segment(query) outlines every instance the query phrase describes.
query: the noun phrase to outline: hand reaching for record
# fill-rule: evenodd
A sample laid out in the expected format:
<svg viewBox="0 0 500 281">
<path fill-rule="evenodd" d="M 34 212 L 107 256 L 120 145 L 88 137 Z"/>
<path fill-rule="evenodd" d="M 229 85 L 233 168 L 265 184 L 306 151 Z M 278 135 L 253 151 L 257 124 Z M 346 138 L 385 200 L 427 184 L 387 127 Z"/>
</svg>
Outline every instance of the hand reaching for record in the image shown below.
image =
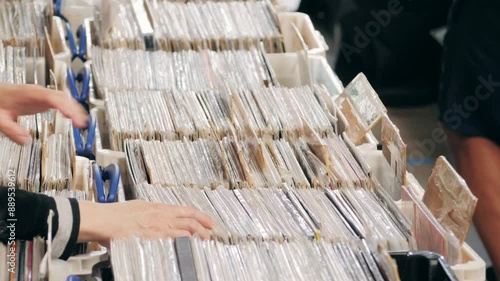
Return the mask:
<svg viewBox="0 0 500 281">
<path fill-rule="evenodd" d="M 147 239 L 152 238 L 174 238 L 197 235 L 203 239 L 208 239 L 211 235 L 211 231 L 215 226 L 215 222 L 208 216 L 194 208 L 182 206 L 160 204 L 137 200 L 123 203 L 102 204 L 98 204 L 87 202 L 80 202 L 81 223 L 78 241 L 83 242 L 93 241 L 98 242 L 102 245 L 109 246 L 110 240 L 132 236 L 136 236 Z"/>
<path fill-rule="evenodd" d="M 44 112 L 52 108 L 59 110 L 64 116 L 72 120 L 74 127 L 83 128 L 87 125 L 87 115 L 84 109 L 70 96 L 58 91 L 52 90 L 36 85 L 22 85 L 4 84 L 0 83 L 0 132 L 15 142 L 22 145 L 27 142 L 30 135 L 17 124 L 17 117 L 25 115 L 30 115 Z"/>
</svg>

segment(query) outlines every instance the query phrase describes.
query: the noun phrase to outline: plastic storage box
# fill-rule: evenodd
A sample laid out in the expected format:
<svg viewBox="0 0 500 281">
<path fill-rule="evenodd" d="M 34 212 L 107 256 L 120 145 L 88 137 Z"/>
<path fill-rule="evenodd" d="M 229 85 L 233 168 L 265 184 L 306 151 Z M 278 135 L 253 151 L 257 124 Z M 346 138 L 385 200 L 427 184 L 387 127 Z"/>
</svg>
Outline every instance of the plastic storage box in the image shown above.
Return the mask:
<svg viewBox="0 0 500 281">
<path fill-rule="evenodd" d="M 311 55 L 317 55 L 326 57 L 326 52 L 329 48 L 320 32 L 316 30 L 310 18 L 307 14 L 295 12 L 280 12 L 278 15 L 285 44 L 285 50 L 287 53 L 291 53 L 302 50 L 300 41 L 297 37 L 297 34 L 293 26 L 297 28 L 298 33 L 299 33 L 308 49 L 308 53 Z"/>
<path fill-rule="evenodd" d="M 344 89 L 343 84 L 327 62 L 326 58 L 319 56 L 307 55 L 304 59 L 303 54 L 297 53 L 291 54 L 268 54 L 267 59 L 274 70 L 277 80 L 282 86 L 289 87 L 303 86 L 311 83 L 314 84 L 323 84 L 329 91 L 332 96 L 338 96 Z"/>
<path fill-rule="evenodd" d="M 450 266 L 442 256 L 432 252 L 424 251 L 410 252 L 390 252 L 391 257 L 396 261 L 400 278 L 405 281 L 458 281 L 458 280 Z"/>
</svg>

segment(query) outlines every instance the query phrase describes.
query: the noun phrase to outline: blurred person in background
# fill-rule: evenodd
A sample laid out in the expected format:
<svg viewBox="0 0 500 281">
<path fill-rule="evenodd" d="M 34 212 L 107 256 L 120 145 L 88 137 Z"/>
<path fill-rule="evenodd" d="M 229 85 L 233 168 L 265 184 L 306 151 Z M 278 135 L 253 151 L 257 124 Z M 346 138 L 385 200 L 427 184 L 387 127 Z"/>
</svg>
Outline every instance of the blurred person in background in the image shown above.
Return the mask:
<svg viewBox="0 0 500 281">
<path fill-rule="evenodd" d="M 343 0 L 354 2 L 352 11 L 342 17 L 340 21 L 342 36 L 336 69 L 337 73 L 344 83 L 348 83 L 360 72 L 364 73 L 386 106 L 410 106 L 428 103 L 436 101 L 438 94 L 441 65 L 442 48 L 436 40 L 431 36 L 430 31 L 445 24 L 451 0 L 440 1 L 424 0 L 419 1 L 401 0 Z"/>
<path fill-rule="evenodd" d="M 474 222 L 492 261 L 495 271 L 500 273 L 500 244 L 497 237 L 500 232 L 500 16 L 500 0 L 456 0 L 451 10 L 444 45 L 444 54 L 439 103 L 440 119 L 447 133 L 450 146 L 453 153 L 458 171 L 465 180 L 471 191 L 479 198 L 474 217 Z M 489 269 L 488 280 L 496 280 L 493 270 Z"/>
<path fill-rule="evenodd" d="M 437 100 L 441 67 L 442 46 L 431 36 L 430 31 L 446 24 L 447 15 L 452 0 L 437 1 L 427 0 L 414 1 L 408 0 L 315 0 L 311 1 L 302 1 L 299 11 L 310 14 L 315 26 L 321 30 L 326 37 L 338 37 L 328 42 L 335 58 L 329 58 L 330 62 L 334 62 L 335 71 L 345 86 L 360 72 L 364 73 L 386 106 L 405 106 L 429 103 Z"/>
</svg>

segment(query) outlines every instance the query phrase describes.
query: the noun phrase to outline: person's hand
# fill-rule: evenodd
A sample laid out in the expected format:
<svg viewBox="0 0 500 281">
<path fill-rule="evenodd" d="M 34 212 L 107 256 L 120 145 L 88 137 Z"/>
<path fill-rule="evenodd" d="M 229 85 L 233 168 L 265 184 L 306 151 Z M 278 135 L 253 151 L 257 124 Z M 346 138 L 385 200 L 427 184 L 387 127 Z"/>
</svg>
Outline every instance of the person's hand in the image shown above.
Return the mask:
<svg viewBox="0 0 500 281">
<path fill-rule="evenodd" d="M 191 207 L 169 205 L 146 202 L 147 201 L 130 201 L 122 203 L 100 204 L 88 202 L 79 202 L 80 208 L 80 228 L 78 242 L 97 242 L 104 246 L 108 247 L 111 240 L 126 237 L 135 236 L 146 239 L 159 238 L 176 238 L 197 235 L 203 239 L 209 239 L 211 235 L 211 229 L 215 228 L 215 223 L 210 217 Z"/>
<path fill-rule="evenodd" d="M 24 85 L 0 84 L 0 132 L 18 144 L 25 144 L 29 139 L 29 134 L 18 125 L 16 121 L 18 116 L 34 114 L 44 112 L 52 108 L 59 110 L 64 116 L 72 120 L 75 127 L 84 128 L 87 124 L 87 115 L 84 109 L 71 97 L 60 92 L 52 90 L 36 85 Z"/>
</svg>

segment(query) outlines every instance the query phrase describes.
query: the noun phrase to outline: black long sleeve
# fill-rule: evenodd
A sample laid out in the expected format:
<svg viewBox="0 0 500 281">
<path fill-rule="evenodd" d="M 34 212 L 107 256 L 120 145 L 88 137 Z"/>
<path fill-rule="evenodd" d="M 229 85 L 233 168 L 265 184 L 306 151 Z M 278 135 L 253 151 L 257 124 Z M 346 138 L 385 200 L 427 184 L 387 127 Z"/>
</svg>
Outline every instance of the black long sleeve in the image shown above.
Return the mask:
<svg viewBox="0 0 500 281">
<path fill-rule="evenodd" d="M 80 222 L 80 218 L 78 202 L 74 199 L 58 198 L 54 198 L 41 194 L 37 194 L 25 191 L 10 189 L 6 187 L 0 187 L 0 241 L 5 244 L 9 244 L 9 240 L 30 240 L 38 236 L 46 238 L 48 230 L 48 226 L 47 222 L 50 210 L 54 212 L 52 223 L 52 235 L 53 241 L 52 246 L 54 258 L 67 259 L 75 247 L 78 236 Z"/>
</svg>

